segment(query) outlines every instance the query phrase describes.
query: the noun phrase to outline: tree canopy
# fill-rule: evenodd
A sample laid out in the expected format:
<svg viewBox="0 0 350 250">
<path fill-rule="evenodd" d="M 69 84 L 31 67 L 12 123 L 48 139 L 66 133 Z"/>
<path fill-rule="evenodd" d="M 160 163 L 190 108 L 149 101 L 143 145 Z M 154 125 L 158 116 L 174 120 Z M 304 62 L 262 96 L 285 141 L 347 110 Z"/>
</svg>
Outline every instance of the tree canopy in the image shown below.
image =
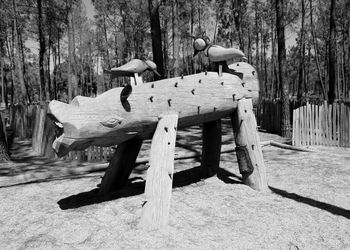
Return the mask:
<svg viewBox="0 0 350 250">
<path fill-rule="evenodd" d="M 127 79 L 110 79 L 102 74 L 103 69 L 122 65 L 133 58 L 148 59 L 155 60 L 162 77 L 170 77 L 182 74 L 191 74 L 205 70 L 208 66 L 208 59 L 200 54 L 194 58 L 192 44 L 194 38 L 203 35 L 208 36 L 213 43 L 228 47 L 236 47 L 245 52 L 249 62 L 257 68 L 261 82 L 261 97 L 270 99 L 281 98 L 284 94 L 289 99 L 307 100 L 312 99 L 325 100 L 348 100 L 350 91 L 350 2 L 345 0 L 296 0 L 292 1 L 234 0 L 174 0 L 170 1 L 152 0 L 127 1 L 123 0 L 95 0 L 91 1 L 75 0 L 22 0 L 0 0 L 0 49 L 2 64 L 2 75 L 4 102 L 8 104 L 48 101 L 52 99 L 68 101 L 76 95 L 93 96 L 108 89 L 125 84 Z M 280 39 L 285 41 L 285 61 L 281 70 L 280 66 Z M 277 4 L 281 5 L 284 11 L 282 15 L 283 23 L 278 18 Z M 86 6 L 94 10 L 93 16 L 87 12 Z M 278 29 L 285 34 L 285 38 L 279 38 Z M 144 79 L 151 80 L 153 76 L 145 74 Z"/>
</svg>

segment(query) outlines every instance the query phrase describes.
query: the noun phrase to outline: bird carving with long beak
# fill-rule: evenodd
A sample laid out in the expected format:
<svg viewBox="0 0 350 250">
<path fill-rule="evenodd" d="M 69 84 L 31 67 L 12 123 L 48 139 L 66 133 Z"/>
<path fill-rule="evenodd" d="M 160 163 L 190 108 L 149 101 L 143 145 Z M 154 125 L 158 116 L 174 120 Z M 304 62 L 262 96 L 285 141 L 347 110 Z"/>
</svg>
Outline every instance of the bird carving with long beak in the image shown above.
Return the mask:
<svg viewBox="0 0 350 250">
<path fill-rule="evenodd" d="M 148 70 L 151 71 L 157 75 L 160 76 L 160 75 L 157 71 L 157 66 L 153 61 L 149 60 L 132 59 L 132 60 L 125 64 L 119 67 L 112 68 L 109 70 L 104 70 L 105 73 L 109 73 L 111 76 L 113 78 L 121 76 L 128 76 L 132 78 L 133 76 L 135 85 L 142 82 L 142 79 L 140 80 L 141 77 L 139 75 Z"/>
<path fill-rule="evenodd" d="M 210 39 L 206 36 L 196 38 L 193 44 L 194 50 L 195 48 L 194 56 L 195 56 L 200 52 L 204 52 L 204 53 L 208 58 L 210 62 L 219 63 L 219 75 L 223 74 L 222 73 L 222 68 L 223 66 L 225 71 L 228 63 L 239 62 L 243 60 L 246 60 L 245 54 L 240 50 L 235 48 L 225 48 L 221 46 L 217 45 L 213 45 L 210 43 Z M 240 79 L 241 78 L 243 77 L 239 75 Z M 234 72 L 229 72 L 232 73 Z"/>
</svg>

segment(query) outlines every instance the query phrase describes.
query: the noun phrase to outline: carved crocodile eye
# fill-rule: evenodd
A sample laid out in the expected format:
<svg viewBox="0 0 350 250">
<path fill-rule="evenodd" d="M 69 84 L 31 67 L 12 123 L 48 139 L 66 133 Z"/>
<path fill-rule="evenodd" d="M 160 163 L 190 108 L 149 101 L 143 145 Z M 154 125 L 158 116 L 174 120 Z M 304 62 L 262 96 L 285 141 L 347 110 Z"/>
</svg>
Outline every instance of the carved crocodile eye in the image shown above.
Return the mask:
<svg viewBox="0 0 350 250">
<path fill-rule="evenodd" d="M 110 118 L 110 119 L 100 122 L 100 124 L 106 127 L 113 128 L 119 124 L 119 126 L 122 122 L 122 119 L 118 118 Z"/>
</svg>

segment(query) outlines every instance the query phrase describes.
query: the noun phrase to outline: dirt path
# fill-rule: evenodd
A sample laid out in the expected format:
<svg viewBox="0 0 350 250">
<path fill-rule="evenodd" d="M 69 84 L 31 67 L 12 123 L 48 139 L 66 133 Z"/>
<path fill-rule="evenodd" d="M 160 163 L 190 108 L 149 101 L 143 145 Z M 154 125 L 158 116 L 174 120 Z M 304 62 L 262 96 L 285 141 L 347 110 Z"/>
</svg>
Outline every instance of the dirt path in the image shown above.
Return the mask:
<svg viewBox="0 0 350 250">
<path fill-rule="evenodd" d="M 80 176 L 74 174 L 61 180 L 34 183 L 0 188 L 1 210 L 0 223 L 0 249 L 175 249 L 350 249 L 350 149 L 316 147 L 317 153 L 303 153 L 266 146 L 263 151 L 267 168 L 270 190 L 267 194 L 257 193 L 241 183 L 237 169 L 237 162 L 234 153 L 221 155 L 221 169 L 217 177 L 201 180 L 198 177 L 199 162 L 194 159 L 176 161 L 173 192 L 169 226 L 164 231 L 149 231 L 138 228 L 138 224 L 141 214 L 145 173 L 143 166 L 139 166 L 133 174 L 131 183 L 124 190 L 102 199 L 95 196 L 97 185 L 103 172 L 86 173 Z M 186 131 L 178 136 L 179 150 L 199 150 L 198 141 L 198 131 Z M 43 171 L 70 167 L 59 162 L 46 165 Z M 228 132 L 224 137 L 225 143 L 233 143 Z M 262 141 L 278 137 L 262 134 Z M 3 171 L 0 180 L 12 177 Z M 32 163 L 33 172 L 37 172 L 40 168 Z M 61 174 L 58 169 L 52 176 Z M 86 166 L 80 166 L 82 171 Z"/>
</svg>

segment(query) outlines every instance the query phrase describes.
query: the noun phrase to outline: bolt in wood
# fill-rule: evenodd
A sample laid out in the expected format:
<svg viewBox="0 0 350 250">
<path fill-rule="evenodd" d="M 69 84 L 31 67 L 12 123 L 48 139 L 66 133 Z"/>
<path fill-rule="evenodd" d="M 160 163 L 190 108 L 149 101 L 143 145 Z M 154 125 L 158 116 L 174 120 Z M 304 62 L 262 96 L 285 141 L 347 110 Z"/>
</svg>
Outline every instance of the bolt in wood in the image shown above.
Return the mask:
<svg viewBox="0 0 350 250">
<path fill-rule="evenodd" d="M 224 82 L 221 82 L 222 87 L 224 84 Z"/>
<path fill-rule="evenodd" d="M 153 101 L 153 97 L 152 95 L 149 99 L 152 103 Z"/>
<path fill-rule="evenodd" d="M 242 84 L 243 88 L 245 85 L 245 83 L 243 81 Z"/>
<path fill-rule="evenodd" d="M 178 82 L 175 82 L 175 85 L 173 86 L 177 87 L 178 86 Z"/>
<path fill-rule="evenodd" d="M 195 93 L 194 94 L 195 90 L 196 89 L 192 89 L 191 93 L 194 95 Z"/>
<path fill-rule="evenodd" d="M 185 78 L 184 77 L 183 73 L 182 75 L 181 73 L 181 79 Z"/>
<path fill-rule="evenodd" d="M 199 79 L 199 83 L 201 83 L 201 79 Z"/>
<path fill-rule="evenodd" d="M 168 105 L 171 106 L 171 99 L 168 99 Z"/>
<path fill-rule="evenodd" d="M 151 88 L 154 88 L 154 84 L 153 85 L 152 83 Z"/>
</svg>

